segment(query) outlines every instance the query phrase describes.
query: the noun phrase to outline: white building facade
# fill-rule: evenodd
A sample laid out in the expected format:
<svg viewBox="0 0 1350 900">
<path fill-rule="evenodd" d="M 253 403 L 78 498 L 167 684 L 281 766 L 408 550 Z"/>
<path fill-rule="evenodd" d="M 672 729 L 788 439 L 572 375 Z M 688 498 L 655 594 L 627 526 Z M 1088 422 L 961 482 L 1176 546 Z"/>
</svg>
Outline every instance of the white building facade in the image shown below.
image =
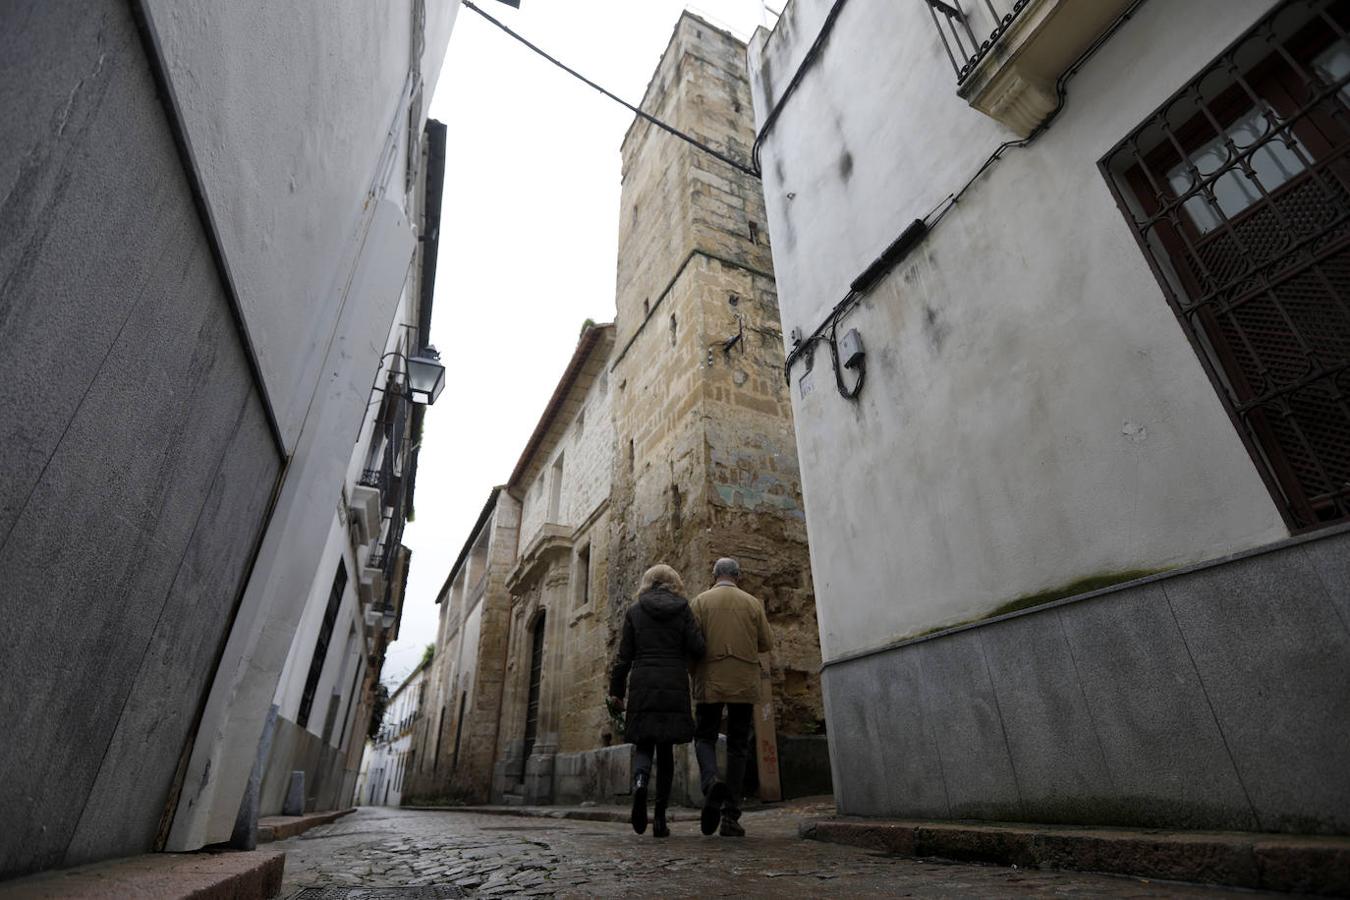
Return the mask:
<svg viewBox="0 0 1350 900">
<path fill-rule="evenodd" d="M 414 728 L 420 717 L 426 689 L 425 675 L 430 662 L 421 665 L 399 686 L 390 698 L 377 735 L 366 742 L 362 764 L 365 780 L 356 800 L 362 805 L 381 806 L 401 806 L 406 782 L 417 762 L 412 740 Z"/>
<path fill-rule="evenodd" d="M 1205 0 L 1090 3 L 1069 0 L 862 3 L 792 0 L 772 33 L 760 31 L 748 52 L 801 466 L 822 644 L 827 718 L 840 811 L 857 814 L 1345 832 L 1350 799 L 1347 701 L 1350 485 L 1350 283 L 1341 277 L 1348 196 L 1337 172 L 1344 165 L 1350 49 L 1335 3 Z"/>
<path fill-rule="evenodd" d="M 264 816 L 280 813 L 293 772 L 305 772 L 305 810 L 344 808 L 352 802 L 361 747 L 386 648 L 397 637 L 411 553 L 400 539 L 413 506 L 419 439 L 427 407 L 406 397 L 407 360 L 419 358 L 429 325 L 445 144 L 445 125 L 431 120 L 421 137 L 409 183 L 411 212 L 420 234 L 433 236 L 419 243 L 385 347 L 360 432 L 345 473 L 340 500 L 332 512 L 329 533 L 272 700 L 276 713 L 265 728 L 262 746 L 266 747 L 257 813 Z"/>
</svg>

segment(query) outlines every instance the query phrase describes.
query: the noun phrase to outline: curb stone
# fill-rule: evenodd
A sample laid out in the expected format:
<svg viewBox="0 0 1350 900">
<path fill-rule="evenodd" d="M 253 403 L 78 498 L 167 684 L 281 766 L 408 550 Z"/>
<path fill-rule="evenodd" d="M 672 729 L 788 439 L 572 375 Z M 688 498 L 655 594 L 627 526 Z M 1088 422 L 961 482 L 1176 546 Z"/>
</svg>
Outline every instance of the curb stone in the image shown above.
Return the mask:
<svg viewBox="0 0 1350 900">
<path fill-rule="evenodd" d="M 1254 889 L 1330 895 L 1350 895 L 1350 838 L 1229 832 L 1177 832 L 1068 827 L 891 821 L 832 818 L 805 822 L 798 828 L 801 838 L 862 847 L 902 856 L 933 857 L 1033 868 L 1109 873 L 1166 880 L 1215 884 Z"/>
</svg>

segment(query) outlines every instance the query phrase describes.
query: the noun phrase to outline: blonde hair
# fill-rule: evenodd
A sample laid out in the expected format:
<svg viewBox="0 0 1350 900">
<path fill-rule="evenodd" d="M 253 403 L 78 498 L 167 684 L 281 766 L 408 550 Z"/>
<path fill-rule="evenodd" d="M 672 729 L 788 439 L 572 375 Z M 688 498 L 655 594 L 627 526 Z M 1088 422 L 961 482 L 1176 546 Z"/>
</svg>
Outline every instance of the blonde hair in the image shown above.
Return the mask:
<svg viewBox="0 0 1350 900">
<path fill-rule="evenodd" d="M 652 588 L 662 585 L 674 593 L 684 595 L 684 585 L 678 573 L 670 566 L 663 564 L 658 564 L 648 569 L 643 575 L 640 586 L 639 594 L 643 593 Z"/>
</svg>

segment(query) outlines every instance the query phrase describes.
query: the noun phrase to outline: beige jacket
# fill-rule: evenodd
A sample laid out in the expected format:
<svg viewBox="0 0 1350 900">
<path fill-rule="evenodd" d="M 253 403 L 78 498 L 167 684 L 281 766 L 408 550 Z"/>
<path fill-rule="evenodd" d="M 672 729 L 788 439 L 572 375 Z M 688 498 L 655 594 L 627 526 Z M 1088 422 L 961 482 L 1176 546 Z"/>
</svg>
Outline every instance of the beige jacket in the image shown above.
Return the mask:
<svg viewBox="0 0 1350 900">
<path fill-rule="evenodd" d="M 762 601 L 732 585 L 719 585 L 697 596 L 691 603 L 691 608 L 705 638 L 706 652 L 694 672 L 694 702 L 757 703 L 760 698 L 760 669 L 758 653 L 771 651 L 772 637 Z"/>
</svg>

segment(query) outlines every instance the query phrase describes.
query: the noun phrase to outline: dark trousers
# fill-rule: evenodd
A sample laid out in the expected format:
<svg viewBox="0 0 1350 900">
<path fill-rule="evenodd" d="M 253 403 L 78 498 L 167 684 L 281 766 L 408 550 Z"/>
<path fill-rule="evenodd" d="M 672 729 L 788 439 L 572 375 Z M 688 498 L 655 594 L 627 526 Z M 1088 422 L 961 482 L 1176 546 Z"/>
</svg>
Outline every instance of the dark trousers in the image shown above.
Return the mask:
<svg viewBox="0 0 1350 900">
<path fill-rule="evenodd" d="M 640 772 L 650 775 L 654 756 L 656 764 L 655 793 L 655 804 L 663 809 L 668 803 L 671 791 L 673 778 L 673 744 L 669 742 L 640 742 L 635 745 L 635 774 Z"/>
<path fill-rule="evenodd" d="M 725 782 L 728 787 L 728 794 L 723 806 L 724 813 L 734 820 L 740 817 L 740 804 L 753 720 L 753 703 L 696 703 L 695 749 L 700 772 L 701 787 L 705 795 L 718 779 L 716 748 L 724 706 L 727 714 L 727 761 Z"/>
</svg>

